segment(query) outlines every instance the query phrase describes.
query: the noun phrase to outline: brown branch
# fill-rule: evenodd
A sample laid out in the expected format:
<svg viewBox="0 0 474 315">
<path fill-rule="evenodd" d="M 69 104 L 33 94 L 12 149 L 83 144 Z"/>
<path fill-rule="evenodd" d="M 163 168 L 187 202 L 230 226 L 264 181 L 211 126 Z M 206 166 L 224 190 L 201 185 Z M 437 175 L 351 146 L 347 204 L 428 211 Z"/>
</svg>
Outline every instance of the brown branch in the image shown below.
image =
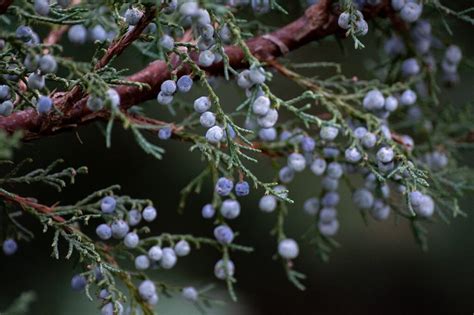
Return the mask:
<svg viewBox="0 0 474 315">
<path fill-rule="evenodd" d="M 253 54 L 261 61 L 267 61 L 281 56 L 288 51 L 292 51 L 313 41 L 318 40 L 330 35 L 343 35 L 344 33 L 337 25 L 338 12 L 334 11 L 330 0 L 322 0 L 317 4 L 312 6 L 306 10 L 305 14 L 293 22 L 271 33 L 248 40 L 247 44 Z M 37 138 L 44 135 L 54 134 L 103 117 L 104 113 L 91 113 L 86 107 L 86 97 L 75 88 L 71 92 L 54 95 L 54 104 L 63 114 L 52 113 L 48 116 L 40 117 L 34 109 L 28 109 L 16 112 L 8 117 L 0 118 L 0 128 L 11 133 L 19 129 L 24 130 L 25 140 Z M 159 60 L 151 63 L 143 69 L 127 78 L 128 80 L 149 85 L 151 89 L 143 90 L 136 86 L 120 86 L 116 89 L 121 98 L 121 108 L 126 109 L 134 105 L 145 101 L 154 98 L 159 90 L 162 82 L 171 76 L 168 66 L 164 61 Z M 231 46 L 224 48 L 231 66 L 235 69 L 248 68 L 243 51 L 238 46 Z M 381 5 L 372 7 L 364 13 L 367 20 L 379 15 L 384 16 L 390 11 L 389 1 L 385 0 Z M 219 63 L 206 69 L 211 74 L 220 75 L 223 71 L 223 64 Z M 172 55 L 171 62 L 174 69 L 179 65 L 179 59 Z M 191 70 L 187 67 L 181 67 L 178 75 L 188 74 Z M 113 44 L 109 49 L 120 53 L 124 50 Z M 119 42 L 130 44 L 129 40 Z M 104 56 L 103 60 L 111 60 Z"/>
<path fill-rule="evenodd" d="M 31 198 L 24 197 L 14 194 L 10 193 L 8 194 L 1 191 L 0 192 L 0 196 L 2 199 L 10 201 L 10 202 L 18 204 L 23 207 L 27 207 L 32 208 L 44 214 L 50 214 L 54 212 L 54 208 L 39 203 L 35 200 Z M 62 217 L 57 215 L 53 215 L 52 218 L 56 221 L 60 223 L 65 222 L 65 219 Z"/>
<path fill-rule="evenodd" d="M 8 8 L 13 2 L 13 0 L 0 0 L 0 14 L 2 14 L 6 12 Z"/>
</svg>

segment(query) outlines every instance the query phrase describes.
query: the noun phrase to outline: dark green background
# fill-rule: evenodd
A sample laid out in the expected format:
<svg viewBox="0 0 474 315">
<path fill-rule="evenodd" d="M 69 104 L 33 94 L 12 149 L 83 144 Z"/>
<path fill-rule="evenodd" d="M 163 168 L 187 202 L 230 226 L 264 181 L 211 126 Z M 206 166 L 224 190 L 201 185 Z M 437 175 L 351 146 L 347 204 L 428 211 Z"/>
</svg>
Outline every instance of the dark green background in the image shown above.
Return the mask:
<svg viewBox="0 0 474 315">
<path fill-rule="evenodd" d="M 275 216 L 261 213 L 256 206 L 262 191 L 254 192 L 242 202 L 243 214 L 231 224 L 239 232 L 238 243 L 255 245 L 256 253 L 232 255 L 236 265 L 238 304 L 230 302 L 221 283 L 214 291 L 216 297 L 226 300 L 229 305 L 212 309 L 211 314 L 469 314 L 474 313 L 474 238 L 472 234 L 474 223 L 473 217 L 454 219 L 449 226 L 441 222 L 429 227 L 430 251 L 424 254 L 416 245 L 409 229 L 404 223 L 396 227 L 393 221 L 365 225 L 347 197 L 347 188 L 339 208 L 341 228 L 336 238 L 343 246 L 332 254 L 330 263 L 321 263 L 310 246 L 301 242 L 301 255 L 296 261 L 297 269 L 307 274 L 307 291 L 300 292 L 289 284 L 279 263 L 272 260 L 276 245 L 269 232 L 275 221 Z M 36 166 L 42 166 L 59 157 L 64 158 L 69 166 L 89 166 L 90 175 L 79 177 L 76 184 L 59 194 L 43 187 L 25 188 L 25 192 L 47 203 L 58 201 L 71 202 L 97 189 L 116 183 L 122 185 L 122 193 L 136 197 L 153 199 L 159 212 L 158 221 L 152 225 L 154 232 L 192 233 L 212 236 L 212 222 L 201 219 L 200 208 L 211 197 L 211 189 L 207 188 L 200 196 L 193 196 L 183 215 L 177 215 L 176 208 L 180 189 L 197 174 L 202 166 L 199 155 L 188 153 L 188 144 L 173 142 L 160 142 L 168 151 L 162 161 L 155 160 L 140 150 L 129 133 L 118 127 L 114 131 L 112 148 L 106 150 L 103 137 L 96 126 L 90 125 L 77 130 L 25 144 L 16 154 L 16 160 L 33 156 Z M 0 257 L 0 309 L 4 309 L 19 293 L 31 289 L 39 295 L 31 314 L 68 315 L 95 314 L 96 303 L 88 301 L 84 295 L 72 292 L 69 287 L 70 278 L 74 272 L 74 262 L 57 261 L 50 257 L 51 234 L 43 236 L 38 229 L 37 238 L 32 244 L 21 243 L 19 253 L 13 257 Z M 346 40 L 344 53 L 333 39 L 302 48 L 288 56 L 295 61 L 334 61 L 342 63 L 346 76 L 356 75 L 363 79 L 372 77 L 366 69 L 377 60 L 379 54 L 374 38 L 363 38 L 368 49 L 353 51 L 351 40 Z M 213 266 L 219 255 L 212 250 L 199 250 L 180 260 L 176 268 L 169 271 L 154 271 L 152 276 L 182 285 L 204 286 L 213 280 Z M 298 238 L 308 227 L 308 218 L 301 211 L 303 201 L 319 191 L 318 178 L 308 175 L 299 175 L 291 187 L 291 197 L 297 202 L 291 208 L 286 227 L 289 235 Z M 463 66 L 461 70 L 461 84 L 454 90 L 443 93 L 442 103 L 462 103 L 473 100 L 473 72 Z M 462 48 L 466 58 L 473 57 L 472 26 L 451 21 L 455 40 Z M 193 306 L 179 298 L 162 299 L 159 304 L 160 314 L 197 314 Z M 218 90 L 229 110 L 236 107 L 243 95 L 239 90 L 221 80 Z M 288 98 L 300 92 L 293 84 L 277 76 L 272 84 L 276 94 L 283 98 Z M 140 61 L 133 49 L 117 61 L 123 66 L 132 70 L 141 68 L 145 63 Z M 143 106 L 152 117 L 169 121 L 170 115 L 153 100 Z M 268 16 L 266 20 L 275 25 L 285 24 L 291 17 Z M 470 213 L 473 196 L 468 194 L 463 202 L 463 209 Z M 204 91 L 195 88 L 185 99 L 189 101 Z M 268 167 L 258 171 L 267 180 L 272 179 Z M 79 54 L 85 59 L 86 53 L 69 47 L 66 53 Z M 464 160 L 472 166 L 472 155 L 465 154 Z M 441 30 L 441 38 L 450 40 L 448 35 Z M 439 15 L 434 19 L 440 23 Z"/>
</svg>

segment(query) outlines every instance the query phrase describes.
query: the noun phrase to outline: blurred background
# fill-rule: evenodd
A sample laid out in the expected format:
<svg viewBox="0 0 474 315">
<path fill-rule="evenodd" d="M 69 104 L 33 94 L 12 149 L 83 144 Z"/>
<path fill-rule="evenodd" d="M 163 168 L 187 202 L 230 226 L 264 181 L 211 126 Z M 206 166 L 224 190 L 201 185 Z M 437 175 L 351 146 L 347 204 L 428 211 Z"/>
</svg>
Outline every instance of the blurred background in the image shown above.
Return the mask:
<svg viewBox="0 0 474 315">
<path fill-rule="evenodd" d="M 393 219 L 383 223 L 371 222 L 366 226 L 349 199 L 346 187 L 342 203 L 338 207 L 341 227 L 336 239 L 342 246 L 333 252 L 329 263 L 321 262 L 310 245 L 300 239 L 311 223 L 302 210 L 303 201 L 319 193 L 319 178 L 307 173 L 299 174 L 290 186 L 290 197 L 295 200 L 285 226 L 289 236 L 301 241 L 301 255 L 296 261 L 296 269 L 307 274 L 306 291 L 300 292 L 288 282 L 280 263 L 271 259 L 276 249 L 275 241 L 269 232 L 275 223 L 275 215 L 260 212 L 257 206 L 261 191 L 256 191 L 242 200 L 242 215 L 232 222 L 233 229 L 240 232 L 237 242 L 254 246 L 256 253 L 250 254 L 235 253 L 232 257 L 236 265 L 238 303 L 230 302 L 223 284 L 214 279 L 213 267 L 219 253 L 208 249 L 194 250 L 190 256 L 180 259 L 176 267 L 169 271 L 152 271 L 152 277 L 182 286 L 191 285 L 200 288 L 212 282 L 218 283 L 211 295 L 226 302 L 226 306 L 217 306 L 210 310 L 210 314 L 386 314 L 470 314 L 474 312 L 474 256 L 473 217 L 453 219 L 449 225 L 440 221 L 429 226 L 429 251 L 425 253 L 416 245 L 408 226 L 403 223 L 396 226 Z M 198 154 L 188 152 L 189 144 L 170 141 L 158 143 L 168 150 L 163 160 L 158 161 L 142 152 L 129 133 L 117 125 L 113 134 L 111 149 L 105 149 L 105 141 L 97 125 L 88 125 L 77 130 L 25 144 L 16 152 L 15 161 L 32 156 L 35 167 L 42 167 L 61 156 L 68 166 L 89 166 L 89 175 L 79 177 L 76 183 L 60 194 L 41 186 L 19 188 L 21 192 L 49 204 L 60 200 L 63 204 L 75 201 L 93 191 L 117 183 L 122 186 L 121 193 L 140 198 L 152 198 L 160 214 L 153 226 L 153 232 L 190 233 L 212 237 L 213 223 L 200 217 L 201 207 L 211 199 L 211 185 L 198 196 L 193 194 L 182 216 L 176 212 L 180 189 L 199 173 L 204 165 Z M 51 258 L 51 233 L 43 234 L 36 224 L 36 239 L 33 243 L 21 243 L 19 252 L 12 257 L 0 258 L 0 309 L 5 309 L 22 291 L 33 290 L 38 295 L 30 314 L 66 315 L 97 314 L 97 303 L 89 301 L 84 294 L 73 293 L 69 285 L 71 276 L 78 270 L 74 258 L 69 263 Z M 367 79 L 374 77 L 368 70 L 381 56 L 375 37 L 363 38 L 366 49 L 354 52 L 350 39 L 343 42 L 344 50 L 333 38 L 309 45 L 289 55 L 288 59 L 299 62 L 332 61 L 341 63 L 345 75 Z M 473 100 L 474 73 L 468 69 L 460 68 L 461 82 L 455 89 L 443 91 L 442 102 L 460 104 Z M 466 58 L 473 57 L 472 26 L 449 20 L 454 33 L 453 41 L 461 47 Z M 161 314 L 199 314 L 192 304 L 179 298 L 163 298 L 158 305 Z M 236 87 L 217 79 L 217 89 L 228 109 L 235 108 L 245 96 Z M 302 92 L 292 83 L 276 75 L 271 86 L 276 94 L 285 100 Z M 140 61 L 135 50 L 131 49 L 115 63 L 132 71 L 143 68 L 147 61 Z M 168 122 L 174 118 L 153 100 L 143 105 L 148 115 Z M 298 15 L 297 5 L 289 4 L 290 16 L 272 15 L 265 16 L 265 21 L 275 26 L 285 24 Z M 275 172 L 265 166 L 269 161 L 261 160 L 257 172 L 266 180 L 271 180 Z M 87 52 L 66 46 L 66 54 L 87 60 Z M 462 208 L 470 215 L 474 196 L 468 194 L 462 202 Z M 196 87 L 183 100 L 190 102 L 204 91 Z M 467 153 L 462 158 L 467 165 L 473 166 L 473 155 Z M 443 29 L 437 34 L 444 40 L 451 40 Z M 461 1 L 456 5 L 467 7 L 470 1 Z M 35 226 L 32 220 L 28 226 Z"/>
</svg>

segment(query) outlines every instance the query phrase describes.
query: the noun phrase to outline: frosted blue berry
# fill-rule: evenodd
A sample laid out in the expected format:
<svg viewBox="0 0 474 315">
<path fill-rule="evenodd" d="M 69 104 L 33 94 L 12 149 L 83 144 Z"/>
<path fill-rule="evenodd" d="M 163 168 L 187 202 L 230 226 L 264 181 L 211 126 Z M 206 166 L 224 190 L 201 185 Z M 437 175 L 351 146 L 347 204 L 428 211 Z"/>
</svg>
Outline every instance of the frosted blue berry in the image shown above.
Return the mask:
<svg viewBox="0 0 474 315">
<path fill-rule="evenodd" d="M 163 93 L 163 91 L 160 91 L 157 96 L 157 100 L 159 104 L 164 105 L 169 105 L 171 104 L 173 100 L 173 97 L 174 96 Z"/>
<path fill-rule="evenodd" d="M 17 242 L 13 239 L 10 238 L 5 240 L 4 241 L 2 245 L 2 249 L 4 253 L 6 256 L 10 256 L 17 252 L 18 247 Z"/>
<path fill-rule="evenodd" d="M 161 85 L 161 92 L 162 92 L 167 95 L 171 95 L 175 93 L 177 88 L 177 87 L 176 83 L 172 80 L 165 80 Z"/>
<path fill-rule="evenodd" d="M 324 207 L 328 207 L 333 208 L 331 207 L 336 207 L 340 200 L 340 197 L 338 193 L 333 191 L 325 193 L 321 201 L 322 206 Z"/>
<path fill-rule="evenodd" d="M 112 108 L 116 108 L 120 106 L 120 102 L 121 102 L 120 96 L 116 90 L 112 88 L 109 88 L 106 93 L 107 101 L 107 102 Z"/>
<path fill-rule="evenodd" d="M 449 159 L 448 161 L 448 156 L 443 152 L 438 151 L 434 151 L 434 152 L 426 154 L 423 158 L 424 162 L 428 165 L 429 168 L 436 171 L 440 170 L 444 168 L 448 165 Z"/>
<path fill-rule="evenodd" d="M 216 123 L 216 118 L 215 114 L 209 111 L 205 111 L 207 112 L 202 113 L 200 117 L 200 123 L 203 127 L 208 128 L 209 128 L 215 125 Z"/>
<path fill-rule="evenodd" d="M 308 199 L 304 202 L 303 207 L 304 212 L 308 214 L 309 215 L 316 215 L 319 209 L 320 205 L 319 199 L 315 197 L 313 197 Z"/>
<path fill-rule="evenodd" d="M 163 255 L 163 251 L 161 247 L 157 245 L 153 246 L 148 250 L 148 255 L 149 259 L 156 262 L 157 261 L 161 260 L 161 259 Z"/>
<path fill-rule="evenodd" d="M 359 19 L 355 24 L 355 31 L 357 35 L 362 36 L 366 35 L 368 33 L 369 27 L 367 22 L 363 19 Z"/>
<path fill-rule="evenodd" d="M 114 212 L 116 205 L 116 201 L 114 197 L 110 196 L 105 196 L 101 201 L 101 202 L 100 206 L 103 213 L 105 213 L 109 214 Z"/>
<path fill-rule="evenodd" d="M 390 112 L 394 112 L 397 109 L 398 105 L 398 101 L 395 97 L 391 96 L 389 96 L 385 99 L 384 108 L 384 109 Z"/>
<path fill-rule="evenodd" d="M 98 296 L 99 298 L 100 299 L 105 300 L 110 298 L 111 297 L 110 292 L 106 289 L 101 289 Z"/>
<path fill-rule="evenodd" d="M 369 209 L 373 206 L 374 200 L 373 194 L 368 190 L 364 188 L 362 188 L 355 191 L 352 198 L 354 203 L 358 208 L 363 209 Z"/>
<path fill-rule="evenodd" d="M 334 140 L 337 136 L 339 132 L 338 128 L 331 126 L 323 126 L 320 131 L 320 137 L 324 140 L 330 141 Z"/>
<path fill-rule="evenodd" d="M 232 199 L 228 199 L 223 201 L 220 208 L 220 212 L 223 217 L 227 219 L 234 219 L 238 217 L 241 209 L 238 201 Z"/>
<path fill-rule="evenodd" d="M 170 51 L 174 49 L 175 42 L 174 41 L 173 37 L 170 36 L 165 34 L 160 40 L 160 46 L 166 51 Z"/>
<path fill-rule="evenodd" d="M 112 230 L 110 226 L 104 223 L 99 225 L 98 225 L 96 229 L 96 233 L 99 238 L 103 240 L 107 240 L 111 238 L 112 236 Z"/>
<path fill-rule="evenodd" d="M 52 99 L 46 96 L 40 96 L 37 102 L 37 107 L 38 113 L 43 114 L 47 113 L 51 110 L 52 106 Z"/>
<path fill-rule="evenodd" d="M 40 69 L 42 73 L 55 73 L 57 69 L 57 63 L 53 55 L 44 55 L 40 58 L 39 63 L 39 69 Z"/>
<path fill-rule="evenodd" d="M 252 105 L 252 110 L 254 114 L 262 116 L 266 115 L 270 109 L 270 105 L 271 105 L 270 99 L 266 96 L 258 96 L 260 97 L 256 98 Z"/>
<path fill-rule="evenodd" d="M 130 227 L 131 226 L 135 226 L 139 224 L 141 220 L 142 217 L 140 211 L 136 210 L 137 209 L 133 209 L 129 211 L 127 215 L 127 221 Z"/>
<path fill-rule="evenodd" d="M 27 26 L 22 26 L 24 25 L 17 27 L 15 34 L 16 38 L 17 38 L 25 42 L 27 42 L 31 40 L 33 36 L 33 32 L 31 28 Z"/>
<path fill-rule="evenodd" d="M 99 110 L 103 109 L 104 105 L 104 101 L 101 98 L 93 96 L 89 96 L 86 103 L 87 108 L 93 112 L 99 111 Z"/>
<path fill-rule="evenodd" d="M 174 250 L 177 256 L 181 257 L 186 256 L 190 253 L 191 249 L 190 244 L 185 240 L 181 240 L 175 245 Z"/>
<path fill-rule="evenodd" d="M 229 179 L 224 177 L 220 177 L 216 183 L 215 187 L 215 191 L 221 196 L 225 196 L 229 195 L 232 190 L 234 185 L 232 180 Z"/>
<path fill-rule="evenodd" d="M 37 73 L 31 73 L 28 77 L 27 82 L 28 88 L 34 90 L 39 89 L 43 89 L 45 85 L 45 77 Z"/>
<path fill-rule="evenodd" d="M 402 74 L 405 76 L 412 76 L 417 75 L 420 71 L 420 67 L 418 61 L 414 58 L 410 58 L 405 60 L 404 60 L 401 67 Z"/>
<path fill-rule="evenodd" d="M 393 10 L 398 11 L 400 11 L 405 5 L 406 1 L 404 0 L 391 0 L 391 5 L 393 9 Z"/>
<path fill-rule="evenodd" d="M 286 167 L 281 168 L 279 172 L 279 178 L 282 183 L 289 183 L 294 179 L 295 173 L 294 169 L 288 166 L 284 166 Z"/>
<path fill-rule="evenodd" d="M 410 23 L 414 22 L 419 19 L 421 15 L 423 10 L 422 5 L 419 4 L 414 2 L 407 2 L 403 7 L 400 12 L 400 17 L 406 22 Z"/>
<path fill-rule="evenodd" d="M 304 152 L 313 152 L 315 148 L 316 144 L 315 140 L 312 138 L 308 136 L 304 136 L 301 141 L 301 147 Z"/>
<path fill-rule="evenodd" d="M 362 126 L 358 127 L 354 130 L 354 136 L 358 139 L 364 138 L 362 137 L 368 132 L 366 128 Z"/>
<path fill-rule="evenodd" d="M 217 126 L 214 126 L 207 130 L 207 131 L 205 136 L 207 141 L 214 144 L 219 143 L 224 137 L 224 131 L 221 127 Z"/>
<path fill-rule="evenodd" d="M 325 236 L 333 236 L 337 233 L 339 228 L 339 224 L 338 220 L 333 220 L 329 222 L 324 222 L 322 221 L 318 222 L 318 228 L 320 233 Z"/>
<path fill-rule="evenodd" d="M 250 70 L 249 75 L 249 79 L 255 84 L 262 84 L 264 83 L 266 79 L 265 74 L 265 70 L 261 67 L 252 67 Z"/>
<path fill-rule="evenodd" d="M 123 220 L 116 220 L 111 224 L 112 236 L 117 239 L 121 239 L 125 237 L 125 236 L 129 231 L 129 227 L 127 223 Z"/>
<path fill-rule="evenodd" d="M 412 191 L 414 192 L 410 192 L 410 202 L 413 207 L 417 207 L 421 204 L 423 196 L 423 195 L 421 192 L 417 191 Z"/>
<path fill-rule="evenodd" d="M 458 67 L 458 65 L 456 64 L 451 63 L 444 59 L 441 64 L 441 67 L 444 72 L 443 75 L 453 74 L 457 75 Z"/>
<path fill-rule="evenodd" d="M 375 200 L 374 204 L 371 210 L 370 211 L 371 216 L 376 220 L 379 221 L 383 221 L 387 220 L 390 214 L 390 207 L 383 202 L 382 200 L 378 199 L 376 200 Z"/>
<path fill-rule="evenodd" d="M 284 199 L 288 197 L 288 189 L 283 185 L 277 185 L 279 186 L 275 186 L 274 191 L 275 192 L 275 196 L 279 198 L 280 199 Z"/>
<path fill-rule="evenodd" d="M 433 199 L 429 196 L 421 193 L 422 192 L 416 191 L 415 191 L 410 193 L 410 202 L 416 214 L 423 217 L 429 217 L 433 215 L 435 206 Z"/>
<path fill-rule="evenodd" d="M 201 51 L 199 55 L 198 60 L 199 65 L 204 66 L 202 67 L 207 67 L 211 66 L 214 62 L 215 60 L 215 56 L 213 52 L 209 50 L 203 50 L 205 51 Z"/>
<path fill-rule="evenodd" d="M 364 147 L 368 149 L 372 148 L 375 146 L 377 139 L 375 135 L 375 134 L 369 132 L 362 138 L 361 142 Z"/>
<path fill-rule="evenodd" d="M 273 127 L 276 123 L 278 119 L 278 111 L 275 109 L 270 109 L 267 113 L 266 115 L 258 117 L 257 122 L 260 127 L 265 128 L 269 128 Z"/>
<path fill-rule="evenodd" d="M 198 113 L 203 113 L 207 111 L 211 108 L 211 102 L 209 98 L 205 96 L 204 96 L 197 98 L 194 102 L 194 110 Z"/>
<path fill-rule="evenodd" d="M 376 155 L 378 161 L 382 162 L 383 163 L 387 163 L 391 162 L 394 158 L 394 152 L 392 148 L 388 147 L 384 147 L 380 148 Z"/>
<path fill-rule="evenodd" d="M 277 132 L 275 128 L 271 127 L 272 128 L 264 128 L 260 129 L 258 134 L 260 139 L 263 141 L 272 141 L 276 140 L 277 136 Z"/>
<path fill-rule="evenodd" d="M 120 302 L 116 302 L 115 305 L 117 306 L 115 310 L 114 303 L 110 302 L 106 304 L 102 306 L 101 311 L 101 315 L 123 315 L 123 307 L 121 303 Z"/>
<path fill-rule="evenodd" d="M 183 298 L 189 301 L 194 302 L 198 300 L 198 296 L 199 294 L 197 290 L 193 287 L 186 287 L 182 289 L 182 294 Z"/>
<path fill-rule="evenodd" d="M 250 78 L 250 70 L 245 70 L 240 73 L 239 74 L 237 78 L 237 84 L 240 88 L 245 89 L 252 87 L 253 83 Z"/>
<path fill-rule="evenodd" d="M 250 191 L 250 187 L 248 183 L 249 182 L 243 181 L 239 182 L 235 185 L 235 191 L 236 195 L 240 197 L 248 195 Z"/>
<path fill-rule="evenodd" d="M 349 29 L 351 25 L 350 26 L 351 21 L 351 17 L 349 13 L 350 12 L 344 12 L 339 15 L 338 22 L 339 27 L 340 27 L 347 30 L 348 29 Z"/>
<path fill-rule="evenodd" d="M 209 219 L 213 217 L 215 213 L 215 210 L 212 204 L 205 204 L 207 205 L 203 206 L 201 213 L 203 218 L 208 219 Z"/>
<path fill-rule="evenodd" d="M 152 206 L 148 206 L 143 210 L 142 215 L 143 219 L 148 222 L 151 222 L 155 220 L 157 215 L 157 213 L 156 209 Z"/>
<path fill-rule="evenodd" d="M 150 266 L 150 262 L 149 258 L 145 255 L 140 255 L 135 258 L 135 268 L 138 270 L 145 270 L 149 268 Z"/>
<path fill-rule="evenodd" d="M 357 148 L 354 147 L 346 149 L 345 154 L 345 160 L 351 163 L 357 163 L 362 159 L 362 155 L 360 151 Z"/>
<path fill-rule="evenodd" d="M 327 172 L 327 176 L 336 179 L 340 178 L 343 174 L 343 169 L 341 164 L 337 162 L 332 162 L 328 164 L 326 172 Z"/>
<path fill-rule="evenodd" d="M 383 108 L 385 101 L 385 99 L 383 95 L 380 91 L 375 89 L 368 92 L 365 96 L 363 100 L 363 105 L 365 109 L 372 111 L 379 110 Z"/>
<path fill-rule="evenodd" d="M 47 16 L 49 13 L 50 7 L 49 0 L 35 0 L 34 3 L 34 7 L 35 11 L 38 15 Z"/>
<path fill-rule="evenodd" d="M 210 40 L 213 39 L 214 33 L 215 32 L 214 27 L 210 24 L 203 24 L 205 25 L 201 25 L 198 29 L 200 36 L 206 40 Z"/>
<path fill-rule="evenodd" d="M 227 131 L 228 132 L 224 131 L 224 137 L 227 137 L 227 132 L 229 133 L 229 137 L 233 139 L 236 137 L 236 133 L 233 127 L 229 124 L 228 126 L 227 124 Z"/>
<path fill-rule="evenodd" d="M 102 42 L 106 40 L 107 38 L 107 33 L 103 27 L 104 26 L 98 25 L 97 25 L 90 29 L 89 34 L 91 41 L 95 42 L 96 41 Z"/>
<path fill-rule="evenodd" d="M 330 223 L 335 220 L 336 220 L 337 215 L 337 211 L 333 208 L 326 207 L 326 208 L 321 209 L 321 210 L 319 214 L 319 218 L 320 222 L 326 223 Z"/>
<path fill-rule="evenodd" d="M 289 167 L 295 171 L 298 172 L 300 172 L 304 170 L 306 166 L 306 160 L 302 154 L 296 153 L 291 153 L 288 158 L 288 160 L 287 162 Z"/>
<path fill-rule="evenodd" d="M 390 38 L 384 43 L 384 50 L 386 54 L 393 57 L 401 55 L 405 55 L 406 49 L 405 45 L 403 41 L 400 37 L 394 35 Z"/>
<path fill-rule="evenodd" d="M 153 297 L 156 293 L 156 287 L 154 283 L 150 280 L 145 280 L 141 282 L 138 287 L 138 292 L 140 296 L 143 300 L 147 301 Z"/>
<path fill-rule="evenodd" d="M 225 245 L 231 244 L 234 238 L 234 234 L 231 228 L 226 225 L 218 225 L 214 230 L 214 235 L 217 241 L 222 244 Z"/>
<path fill-rule="evenodd" d="M 176 10 L 178 6 L 178 0 L 171 0 L 166 2 L 167 6 L 163 9 L 163 12 L 166 14 L 170 14 L 176 11 Z M 161 1 L 162 3 L 164 2 L 162 1 Z"/>
<path fill-rule="evenodd" d="M 196 16 L 198 24 L 202 25 L 211 24 L 211 22 L 210 15 L 208 11 L 204 9 L 199 9 Z"/>
<path fill-rule="evenodd" d="M 190 75 L 183 75 L 178 79 L 177 84 L 178 91 L 182 93 L 186 93 L 190 91 L 193 85 L 193 81 Z"/>
<path fill-rule="evenodd" d="M 177 261 L 177 257 L 175 252 L 172 248 L 168 247 L 166 247 L 162 249 L 162 256 L 160 262 L 160 266 L 164 269 L 170 269 L 174 267 L 176 265 Z"/>
<path fill-rule="evenodd" d="M 220 29 L 219 32 L 219 36 L 222 41 L 227 44 L 230 44 L 232 40 L 232 36 L 233 36 L 232 32 L 228 26 L 227 25 L 223 25 Z"/>
<path fill-rule="evenodd" d="M 132 8 L 134 7 L 127 9 L 125 13 L 124 14 L 125 21 L 130 25 L 136 25 L 142 17 L 143 16 L 143 12 L 136 8 Z"/>
<path fill-rule="evenodd" d="M 395 165 L 393 161 L 392 162 L 384 163 L 380 161 L 378 161 L 377 164 L 378 170 L 383 174 L 387 174 L 392 171 L 395 167 Z"/>
<path fill-rule="evenodd" d="M 215 40 L 213 39 L 206 39 L 202 37 L 200 37 L 197 44 L 200 51 L 203 51 L 211 49 L 214 44 L 215 44 Z M 214 53 L 214 58 L 216 58 L 216 56 Z"/>
<path fill-rule="evenodd" d="M 266 195 L 262 197 L 259 202 L 259 209 L 264 212 L 268 212 L 268 213 L 272 212 L 276 209 L 277 205 L 277 198 L 272 195 Z"/>
<path fill-rule="evenodd" d="M 101 315 L 114 315 L 114 304 L 111 302 L 109 302 L 101 307 Z"/>
<path fill-rule="evenodd" d="M 278 247 L 278 251 L 279 255 L 285 259 L 293 259 L 297 257 L 299 253 L 299 249 L 298 245 L 295 240 L 291 239 L 284 239 L 279 242 Z"/>
<path fill-rule="evenodd" d="M 125 236 L 124 241 L 125 248 L 126 247 L 132 249 L 132 248 L 136 248 L 138 245 L 140 240 L 138 234 L 134 232 L 130 232 Z"/>
<path fill-rule="evenodd" d="M 221 259 L 215 264 L 214 271 L 215 276 L 219 279 L 222 280 L 233 277 L 233 276 L 235 272 L 235 266 L 233 262 L 231 260 L 227 260 Z"/>
<path fill-rule="evenodd" d="M 0 103 L 0 115 L 5 117 L 11 115 L 11 114 L 13 111 L 14 106 L 12 102 L 9 100 Z"/>
<path fill-rule="evenodd" d="M 87 38 L 87 30 L 84 25 L 83 25 L 77 24 L 79 25 L 75 25 L 71 26 L 68 32 L 68 39 L 74 44 L 79 44 L 77 45 L 83 44 L 86 42 Z"/>
<path fill-rule="evenodd" d="M 83 275 L 77 274 L 78 275 L 74 275 L 71 280 L 71 288 L 75 291 L 80 291 L 84 290 L 87 284 L 87 280 L 86 279 Z"/>
<path fill-rule="evenodd" d="M 326 161 L 324 159 L 320 158 L 316 158 L 312 163 L 310 167 L 310 168 L 313 173 L 314 174 L 318 176 L 323 174 L 325 172 L 327 165 Z"/>
<path fill-rule="evenodd" d="M 98 281 L 104 280 L 103 279 L 104 277 L 102 272 L 101 267 L 97 266 L 94 268 L 94 272 L 95 280 Z"/>
<path fill-rule="evenodd" d="M 167 140 L 171 138 L 172 133 L 172 129 L 170 127 L 166 126 L 158 130 L 158 138 L 162 140 Z"/>
<path fill-rule="evenodd" d="M 270 6 L 270 0 L 251 0 L 251 6 L 255 13 L 258 14 L 264 14 L 270 12 L 271 7 Z"/>
<path fill-rule="evenodd" d="M 462 58 L 462 54 L 461 50 L 458 46 L 454 45 L 450 45 L 446 50 L 445 53 L 445 57 L 444 55 L 445 60 L 452 64 L 456 64 L 455 65 L 459 64 Z"/>
<path fill-rule="evenodd" d="M 332 191 L 337 190 L 339 182 L 338 178 L 333 178 L 329 176 L 325 176 L 322 180 L 321 183 L 322 187 L 326 190 L 328 191 Z"/>
<path fill-rule="evenodd" d="M 10 90 L 9 86 L 5 85 L 0 85 L 0 100 L 4 100 L 8 98 L 10 95 Z"/>
<path fill-rule="evenodd" d="M 406 106 L 415 104 L 417 97 L 416 93 L 412 90 L 410 89 L 406 89 L 402 94 L 400 98 L 400 102 L 401 104 Z"/>
</svg>

